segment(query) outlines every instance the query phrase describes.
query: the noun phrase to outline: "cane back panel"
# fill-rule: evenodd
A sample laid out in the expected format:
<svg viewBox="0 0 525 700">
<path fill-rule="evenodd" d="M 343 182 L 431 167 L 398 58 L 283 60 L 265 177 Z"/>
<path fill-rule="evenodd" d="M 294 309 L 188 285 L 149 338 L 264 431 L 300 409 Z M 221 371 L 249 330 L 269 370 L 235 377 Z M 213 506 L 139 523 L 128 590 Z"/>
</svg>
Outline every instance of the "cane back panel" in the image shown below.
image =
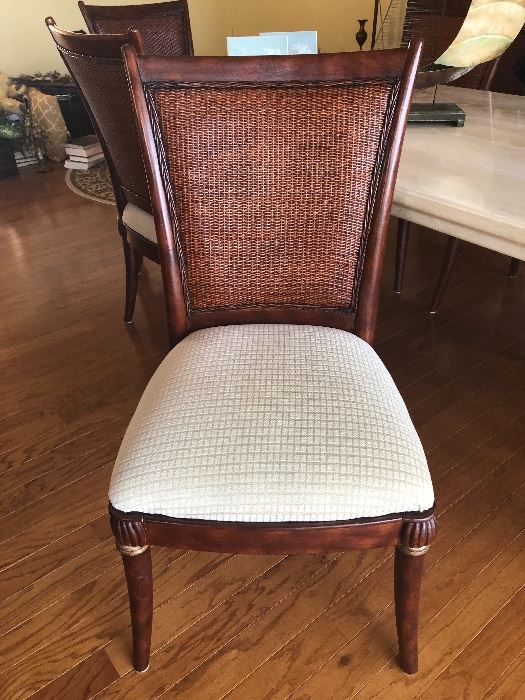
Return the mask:
<svg viewBox="0 0 525 700">
<path fill-rule="evenodd" d="M 84 6 L 84 11 L 89 20 L 92 33 L 103 34 L 117 34 L 126 33 L 131 27 L 139 30 L 143 38 L 145 53 L 149 55 L 169 56 L 192 55 L 193 52 L 189 16 L 187 4 L 184 0 L 177 0 L 176 2 L 164 3 L 143 6 L 113 7 Z M 116 11 L 114 16 L 109 16 L 112 10 Z"/>
<path fill-rule="evenodd" d="M 188 314 L 222 309 L 281 306 L 319 308 L 354 313 L 375 195 L 386 154 L 386 143 L 398 82 L 384 82 L 292 84 L 161 84 L 145 86 L 177 243 Z"/>
<path fill-rule="evenodd" d="M 76 53 L 57 46 L 69 70 L 79 87 L 96 123 L 97 130 L 104 140 L 121 187 L 135 194 L 149 202 L 149 193 L 138 134 L 134 118 L 133 107 L 122 58 L 105 58 Z M 127 42 L 124 36 L 123 44 Z"/>
</svg>

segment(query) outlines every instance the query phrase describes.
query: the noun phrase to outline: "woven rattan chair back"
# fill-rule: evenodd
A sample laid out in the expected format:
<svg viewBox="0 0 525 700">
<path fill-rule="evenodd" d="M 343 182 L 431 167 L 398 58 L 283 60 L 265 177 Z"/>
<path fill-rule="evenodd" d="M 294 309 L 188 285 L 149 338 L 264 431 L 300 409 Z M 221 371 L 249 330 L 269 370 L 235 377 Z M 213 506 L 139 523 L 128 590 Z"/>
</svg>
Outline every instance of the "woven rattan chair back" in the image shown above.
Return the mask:
<svg viewBox="0 0 525 700">
<path fill-rule="evenodd" d="M 139 5 L 117 6 L 109 6 L 87 5 L 79 1 L 79 7 L 90 32 L 94 34 L 114 34 L 125 33 L 131 28 L 138 29 L 143 37 L 145 53 L 149 55 L 169 56 L 188 55 L 193 55 L 193 48 L 187 0 L 173 0 L 175 1 Z"/>
<path fill-rule="evenodd" d="M 392 193 L 385 185 L 400 93 L 401 76 L 407 53 L 400 50 L 370 54 L 367 62 L 354 55 L 253 59 L 206 58 L 191 61 L 137 58 L 141 77 L 140 92 L 149 112 L 147 129 L 152 129 L 150 161 L 158 163 L 161 175 L 156 183 L 161 199 L 169 211 L 169 222 L 163 232 L 156 230 L 167 268 L 176 254 L 186 328 L 180 327 L 176 337 L 196 327 L 227 322 L 289 319 L 352 328 L 366 277 L 366 258 L 375 256 L 383 243 L 385 219 Z"/>
<path fill-rule="evenodd" d="M 101 141 L 111 172 L 118 206 L 121 212 L 128 200 L 150 209 L 148 186 L 137 131 L 133 114 L 133 109 L 122 58 L 122 46 L 131 42 L 141 50 L 139 33 L 97 36 L 66 32 L 58 28 L 50 18 L 46 23 L 68 70 L 77 84 L 87 106 L 95 128 Z"/>
<path fill-rule="evenodd" d="M 402 46 L 406 46 L 416 37 L 424 39 L 422 65 L 432 64 L 448 48 L 459 32 L 471 4 L 471 0 L 443 0 L 436 2 L 436 0 L 408 0 L 402 36 Z M 478 65 L 463 76 L 453 82 L 454 86 L 476 89 L 490 89 L 490 84 L 494 76 L 497 60 Z"/>
</svg>

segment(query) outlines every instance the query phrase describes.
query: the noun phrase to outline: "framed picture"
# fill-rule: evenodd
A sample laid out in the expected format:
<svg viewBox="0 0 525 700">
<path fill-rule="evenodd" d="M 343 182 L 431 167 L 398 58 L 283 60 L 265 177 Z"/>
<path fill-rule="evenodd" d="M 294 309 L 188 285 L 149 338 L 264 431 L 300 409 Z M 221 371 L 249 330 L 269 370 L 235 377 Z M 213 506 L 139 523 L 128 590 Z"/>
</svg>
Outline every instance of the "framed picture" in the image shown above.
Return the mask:
<svg viewBox="0 0 525 700">
<path fill-rule="evenodd" d="M 288 40 L 288 55 L 309 54 L 318 54 L 318 48 L 317 31 L 298 31 L 296 32 L 273 32 L 261 33 L 261 36 L 287 36 Z"/>
<path fill-rule="evenodd" d="M 227 37 L 227 50 L 228 56 L 253 56 L 276 55 L 288 55 L 288 38 L 286 34 L 273 34 L 267 35 L 236 37 Z"/>
</svg>

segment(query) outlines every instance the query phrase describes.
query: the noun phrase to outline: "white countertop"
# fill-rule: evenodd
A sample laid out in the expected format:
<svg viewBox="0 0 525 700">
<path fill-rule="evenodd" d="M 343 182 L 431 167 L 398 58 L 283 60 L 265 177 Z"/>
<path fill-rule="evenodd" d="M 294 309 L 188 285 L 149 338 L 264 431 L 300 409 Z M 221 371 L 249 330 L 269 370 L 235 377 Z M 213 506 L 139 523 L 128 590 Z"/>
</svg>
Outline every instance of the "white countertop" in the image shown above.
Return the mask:
<svg viewBox="0 0 525 700">
<path fill-rule="evenodd" d="M 525 260 L 525 97 L 446 86 L 439 86 L 436 101 L 457 103 L 467 113 L 465 127 L 414 125 L 408 126 L 394 198 L 393 214 L 402 218 L 512 256 Z M 414 102 L 432 101 L 434 89 L 416 94 Z"/>
</svg>

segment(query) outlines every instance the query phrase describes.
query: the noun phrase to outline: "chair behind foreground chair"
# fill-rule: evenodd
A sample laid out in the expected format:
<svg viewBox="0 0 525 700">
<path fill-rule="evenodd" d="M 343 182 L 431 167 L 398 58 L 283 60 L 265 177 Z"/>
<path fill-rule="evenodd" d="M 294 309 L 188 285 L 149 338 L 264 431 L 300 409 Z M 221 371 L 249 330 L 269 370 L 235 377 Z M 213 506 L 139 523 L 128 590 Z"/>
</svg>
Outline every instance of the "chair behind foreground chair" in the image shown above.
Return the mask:
<svg viewBox="0 0 525 700">
<path fill-rule="evenodd" d="M 117 209 L 117 226 L 122 239 L 126 270 L 126 298 L 124 319 L 128 324 L 132 319 L 136 300 L 138 280 L 143 255 L 158 263 L 159 259 L 147 180 L 122 57 L 122 47 L 126 44 L 134 45 L 137 51 L 142 52 L 143 48 L 141 37 L 137 31 L 121 34 L 101 36 L 72 33 L 59 29 L 52 18 L 47 18 L 46 23 L 68 70 L 77 84 L 103 149 L 113 185 Z"/>
<path fill-rule="evenodd" d="M 193 48 L 191 30 L 187 0 L 173 0 L 169 2 L 152 3 L 139 5 L 124 5 L 110 6 L 88 5 L 79 0 L 79 7 L 90 32 L 94 34 L 110 34 L 125 33 L 131 28 L 138 29 L 143 37 L 144 50 L 147 55 L 162 55 L 166 56 L 187 55 L 193 55 Z"/>
<path fill-rule="evenodd" d="M 135 670 L 144 671 L 149 663 L 153 605 L 150 545 L 253 554 L 343 551 L 377 547 L 395 547 L 395 602 L 402 668 L 416 673 L 418 603 L 424 556 L 436 533 L 432 486 L 423 450 L 407 411 L 390 375 L 370 346 L 374 336 L 383 258 L 395 178 L 421 47 L 417 41 L 408 51 L 289 57 L 173 59 L 141 57 L 131 45 L 124 49 L 152 196 L 164 282 L 170 336 L 173 347 L 147 386 L 120 448 L 110 485 L 110 519 L 126 574 L 131 610 Z"/>
</svg>

